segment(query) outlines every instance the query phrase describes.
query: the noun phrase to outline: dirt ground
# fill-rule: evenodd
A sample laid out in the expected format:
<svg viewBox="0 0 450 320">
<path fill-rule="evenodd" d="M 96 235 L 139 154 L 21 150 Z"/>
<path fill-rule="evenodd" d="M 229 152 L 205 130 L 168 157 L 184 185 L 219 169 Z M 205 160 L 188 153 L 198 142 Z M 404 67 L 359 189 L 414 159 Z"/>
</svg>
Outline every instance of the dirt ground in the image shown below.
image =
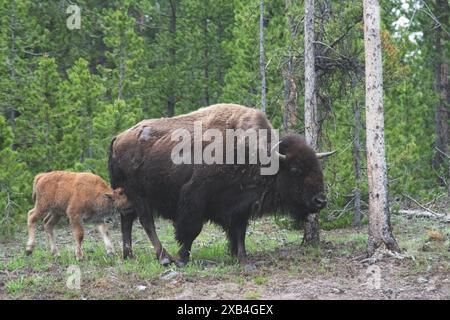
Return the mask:
<svg viewBox="0 0 450 320">
<path fill-rule="evenodd" d="M 119 252 L 113 257 L 107 257 L 99 237 L 94 228 L 90 227 L 84 244 L 85 258 L 80 263 L 75 260 L 73 251 L 74 245 L 67 226 L 61 225 L 57 231 L 61 257 L 50 256 L 42 229 L 38 230 L 38 247 L 31 257 L 24 256 L 25 232 L 19 233 L 13 238 L 0 244 L 0 299 L 390 299 L 450 299 L 450 224 L 422 219 L 408 219 L 395 215 L 392 220 L 395 235 L 403 251 L 401 255 L 396 257 L 380 254 L 377 259 L 365 259 L 367 232 L 366 227 L 358 231 L 352 228 L 321 232 L 321 244 L 319 248 L 308 248 L 301 246 L 301 231 L 288 229 L 273 218 L 266 218 L 251 223 L 247 237 L 249 260 L 248 265 L 239 265 L 229 257 L 223 232 L 213 225 L 207 225 L 194 244 L 191 263 L 183 268 L 159 266 L 155 258 L 152 249 L 142 229 L 136 224 L 134 232 L 134 248 L 137 259 L 123 261 Z M 173 238 L 173 229 L 168 222 L 158 221 L 158 231 L 168 251 L 175 253 L 177 248 Z M 120 251 L 121 245 L 119 228 L 114 228 L 112 234 L 116 251 Z M 74 288 L 72 279 L 74 266 L 80 270 L 80 288 Z"/>
</svg>

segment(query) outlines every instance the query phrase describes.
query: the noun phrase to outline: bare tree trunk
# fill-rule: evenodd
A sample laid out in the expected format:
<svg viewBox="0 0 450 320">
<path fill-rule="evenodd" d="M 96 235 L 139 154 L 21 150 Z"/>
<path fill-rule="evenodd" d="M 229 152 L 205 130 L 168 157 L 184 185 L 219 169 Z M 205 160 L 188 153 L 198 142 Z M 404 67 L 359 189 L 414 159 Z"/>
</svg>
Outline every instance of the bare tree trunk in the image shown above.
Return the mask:
<svg viewBox="0 0 450 320">
<path fill-rule="evenodd" d="M 16 28 L 16 1 L 14 0 L 12 3 L 13 11 L 10 17 L 10 27 L 9 25 L 11 40 L 11 45 L 9 61 L 10 75 L 12 82 L 16 84 L 16 77 L 15 62 L 17 55 L 16 40 L 16 36 L 15 32 Z M 16 129 L 16 109 L 14 103 L 16 99 L 14 94 L 11 100 L 11 104 L 6 111 L 7 119 L 12 129 L 12 133 L 11 146 L 13 150 L 15 149 Z"/>
<path fill-rule="evenodd" d="M 354 201 L 355 205 L 354 213 L 353 226 L 360 228 L 361 226 L 361 194 L 360 189 L 361 173 L 360 138 L 361 123 L 360 114 L 360 107 L 357 95 L 355 98 L 354 110 L 355 122 L 354 134 L 353 153 L 355 177 Z M 355 86 L 352 85 L 353 90 L 356 90 Z"/>
<path fill-rule="evenodd" d="M 118 98 L 119 100 L 123 100 L 123 92 L 125 77 L 125 71 L 126 73 L 125 66 L 125 55 L 126 57 L 125 49 L 124 40 L 121 34 L 120 46 L 119 67 L 118 91 Z"/>
<path fill-rule="evenodd" d="M 93 134 L 93 126 L 92 119 L 93 115 L 91 114 L 89 117 L 87 131 L 88 138 L 86 139 L 88 140 L 87 145 L 87 150 L 86 152 L 87 158 L 93 158 L 92 142 Z"/>
<path fill-rule="evenodd" d="M 217 58 L 218 62 L 217 67 L 217 81 L 221 88 L 222 87 L 224 83 L 224 77 L 223 75 L 224 71 L 222 70 L 223 66 L 222 55 L 222 50 L 220 50 L 219 49 Z M 217 22 L 217 42 L 222 45 L 223 39 L 224 27 L 222 21 L 222 19 L 218 18 L 216 24 Z"/>
<path fill-rule="evenodd" d="M 314 0 L 305 0 L 305 16 L 304 23 L 305 33 L 304 37 L 305 57 L 305 103 L 304 107 L 305 119 L 305 136 L 306 140 L 314 150 L 318 150 L 318 133 L 319 129 L 316 96 L 316 79 L 315 64 L 314 41 Z"/>
<path fill-rule="evenodd" d="M 392 233 L 390 222 L 390 215 L 388 201 L 388 187 L 387 170 L 385 153 L 384 130 L 383 91 L 381 47 L 380 26 L 380 9 L 378 0 L 364 0 L 364 23 L 365 65 L 366 87 L 366 133 L 367 167 L 369 194 L 369 227 L 368 254 L 373 255 L 378 248 L 384 247 L 390 250 L 399 251 L 397 243 Z"/>
<path fill-rule="evenodd" d="M 445 43 L 449 40 L 448 34 L 442 30 L 450 25 L 449 19 L 450 11 L 450 6 L 447 0 L 436 0 L 436 9 L 439 14 L 439 19 L 440 23 L 435 30 L 435 46 L 436 50 L 435 69 L 435 90 L 439 97 L 435 114 L 435 123 L 436 139 L 435 143 L 436 151 L 433 163 L 435 167 L 449 163 L 442 153 L 448 153 L 450 140 L 449 133 L 449 125 L 450 99 L 449 76 L 449 64 L 445 50 Z M 448 179 L 448 195 L 450 199 L 450 166 L 449 164 Z"/>
<path fill-rule="evenodd" d="M 447 152 L 448 140 L 448 126 L 447 122 L 448 118 L 446 107 L 445 105 L 447 100 L 448 73 L 448 65 L 444 56 L 443 43 L 442 44 L 443 38 L 441 26 L 438 26 L 435 31 L 435 46 L 436 50 L 435 71 L 435 80 L 434 84 L 436 93 L 438 94 L 439 98 L 436 108 L 435 117 L 435 124 L 436 138 L 435 147 L 445 153 Z M 437 167 L 443 163 L 444 157 L 442 153 L 436 150 L 434 161 L 434 165 Z"/>
<path fill-rule="evenodd" d="M 314 0 L 305 0 L 305 12 L 304 27 L 305 33 L 304 37 L 305 57 L 305 102 L 304 106 L 305 128 L 305 135 L 306 141 L 314 150 L 318 151 L 318 131 L 319 133 L 318 116 L 316 98 L 316 81 L 315 64 L 314 41 Z M 315 245 L 319 243 L 320 239 L 319 232 L 319 214 L 310 214 L 306 220 L 304 231 L 305 233 L 303 242 L 306 244 L 311 244 Z"/>
<path fill-rule="evenodd" d="M 205 105 L 209 106 L 210 102 L 209 91 L 209 54 L 208 33 L 208 26 L 209 20 L 206 14 L 205 13 L 205 18 L 203 22 L 203 29 L 205 42 L 204 55 L 205 62 L 204 71 L 204 81 L 205 81 L 204 85 Z"/>
<path fill-rule="evenodd" d="M 290 43 L 288 49 L 288 56 L 286 60 L 286 68 L 284 74 L 285 77 L 284 82 L 284 105 L 283 128 L 286 133 L 294 129 L 297 122 L 298 117 L 297 94 L 297 90 L 294 75 L 294 63 L 292 51 L 292 45 L 296 36 L 297 31 L 294 19 L 292 15 L 288 13 L 288 27 L 290 31 Z M 286 10 L 287 12 L 292 5 L 292 0 L 286 0 Z"/>
<path fill-rule="evenodd" d="M 174 116 L 175 112 L 176 94 L 176 77 L 175 73 L 176 59 L 176 18 L 177 20 L 176 11 L 177 7 L 176 0 L 170 0 L 170 11 L 169 32 L 171 35 L 171 44 L 169 48 L 169 55 L 171 70 L 172 74 L 170 75 L 169 88 L 170 93 L 168 97 L 166 111 L 166 116 L 170 117 Z"/>
<path fill-rule="evenodd" d="M 259 62 L 260 66 L 261 86 L 261 111 L 266 112 L 266 86 L 265 67 L 266 69 L 265 62 L 264 39 L 264 0 L 260 0 L 260 27 L 259 25 L 260 36 L 259 43 L 260 41 L 260 53 Z"/>
</svg>

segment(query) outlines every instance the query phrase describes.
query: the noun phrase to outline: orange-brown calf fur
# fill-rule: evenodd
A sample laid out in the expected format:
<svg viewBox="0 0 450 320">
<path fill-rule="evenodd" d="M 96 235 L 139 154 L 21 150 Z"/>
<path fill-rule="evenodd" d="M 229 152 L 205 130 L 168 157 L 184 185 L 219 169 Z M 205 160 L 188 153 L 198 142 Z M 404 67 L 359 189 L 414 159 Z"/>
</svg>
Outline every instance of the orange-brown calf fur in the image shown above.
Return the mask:
<svg viewBox="0 0 450 320">
<path fill-rule="evenodd" d="M 91 221 L 99 224 L 99 230 L 103 238 L 108 253 L 112 253 L 113 249 L 112 244 L 108 236 L 108 231 L 107 226 L 104 222 L 104 219 L 113 214 L 115 208 L 120 209 L 128 206 L 128 201 L 121 187 L 113 190 L 109 187 L 105 181 L 98 176 L 90 173 L 80 173 L 61 171 L 56 171 L 52 172 L 39 174 L 34 178 L 33 193 L 33 199 L 35 203 L 35 207 L 28 212 L 28 227 L 29 237 L 26 248 L 27 254 L 31 254 L 34 248 L 35 234 L 35 225 L 37 221 L 43 218 L 44 222 L 44 228 L 48 236 L 52 253 L 58 255 L 58 249 L 54 241 L 53 228 L 62 216 L 66 215 L 70 223 L 76 243 L 76 258 L 81 260 L 82 256 L 81 244 L 83 240 L 84 232 L 82 224 L 83 221 Z"/>
</svg>

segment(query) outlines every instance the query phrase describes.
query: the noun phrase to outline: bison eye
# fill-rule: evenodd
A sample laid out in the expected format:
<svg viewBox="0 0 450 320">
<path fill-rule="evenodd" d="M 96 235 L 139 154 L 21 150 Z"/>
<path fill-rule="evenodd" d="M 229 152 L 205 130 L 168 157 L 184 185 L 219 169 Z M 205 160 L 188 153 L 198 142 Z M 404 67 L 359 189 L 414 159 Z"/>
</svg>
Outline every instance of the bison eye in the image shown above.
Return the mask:
<svg viewBox="0 0 450 320">
<path fill-rule="evenodd" d="M 301 173 L 301 169 L 300 169 L 296 167 L 292 167 L 291 169 L 290 167 L 290 173 L 297 175 L 300 175 Z"/>
</svg>

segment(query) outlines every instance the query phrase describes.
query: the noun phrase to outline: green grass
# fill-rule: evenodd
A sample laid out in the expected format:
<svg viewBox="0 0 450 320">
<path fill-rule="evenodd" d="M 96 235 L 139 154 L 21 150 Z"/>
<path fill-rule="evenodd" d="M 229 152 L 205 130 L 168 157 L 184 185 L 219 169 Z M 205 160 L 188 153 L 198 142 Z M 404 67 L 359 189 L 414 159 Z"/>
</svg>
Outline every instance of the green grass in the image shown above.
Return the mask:
<svg viewBox="0 0 450 320">
<path fill-rule="evenodd" d="M 157 297 L 167 291 L 177 292 L 183 289 L 176 282 L 178 278 L 195 282 L 202 281 L 233 282 L 243 288 L 250 286 L 247 291 L 242 289 L 240 296 L 246 299 L 259 299 L 269 284 L 273 275 L 283 273 L 287 276 L 298 277 L 305 274 L 331 275 L 334 271 L 333 258 L 355 257 L 365 253 L 367 242 L 367 230 L 359 231 L 348 229 L 322 233 L 321 238 L 324 245 L 317 247 L 305 247 L 301 245 L 302 231 L 288 228 L 279 222 L 275 223 L 273 217 L 250 222 L 246 242 L 247 251 L 251 259 L 262 263 L 253 269 L 239 264 L 229 255 L 226 235 L 220 228 L 211 224 L 206 224 L 202 232 L 194 243 L 191 254 L 191 262 L 181 269 L 173 265 L 166 267 L 161 266 L 157 260 L 153 249 L 143 229 L 137 225 L 134 229 L 133 236 L 135 259 L 124 261 L 121 257 L 121 243 L 120 230 L 112 230 L 116 254 L 112 257 L 106 255 L 103 243 L 97 233 L 87 235 L 83 244 L 84 258 L 81 262 L 75 259 L 74 246 L 70 232 L 64 239 L 64 243 L 59 244 L 60 256 L 55 257 L 49 252 L 45 237 L 41 236 L 32 255 L 26 257 L 21 241 L 15 241 L 13 245 L 6 245 L 7 252 L 0 253 L 0 270 L 7 270 L 10 275 L 8 279 L 1 279 L 5 284 L 5 293 L 16 298 L 40 298 L 43 291 L 50 297 L 77 299 L 87 297 L 95 297 L 115 299 L 135 297 L 139 298 L 148 297 L 150 293 Z M 394 232 L 402 248 L 416 258 L 407 261 L 412 273 L 424 273 L 430 265 L 444 272 L 450 272 L 449 236 L 445 241 L 428 243 L 427 230 L 436 228 L 445 235 L 450 234 L 450 226 L 425 221 L 409 225 L 408 220 L 395 217 L 393 219 Z M 158 221 L 158 235 L 169 253 L 175 256 L 179 246 L 174 239 L 172 225 L 165 221 Z M 72 265 L 77 265 L 82 273 L 82 290 L 71 290 L 66 287 L 67 268 Z M 174 280 L 166 281 L 160 278 L 170 268 L 178 273 Z M 142 293 L 135 289 L 138 284 L 145 284 L 149 289 Z M 123 285 L 121 290 L 111 290 L 116 286 L 111 277 Z M 422 250 L 426 242 L 430 246 L 429 251 Z M 18 234 L 17 239 L 25 239 L 24 234 Z M 153 289 L 162 291 L 151 293 Z M 63 230 L 58 230 L 57 234 L 61 234 Z"/>
<path fill-rule="evenodd" d="M 247 291 L 246 293 L 245 291 L 243 298 L 247 300 L 259 300 L 261 297 L 261 293 L 256 291 Z"/>
<path fill-rule="evenodd" d="M 21 276 L 16 279 L 8 281 L 5 285 L 6 291 L 11 294 L 14 295 L 21 293 L 27 293 L 25 294 L 35 293 L 33 294 L 39 293 L 39 289 L 53 285 L 53 279 L 49 278 L 39 275 L 33 275 L 31 276 Z"/>
<path fill-rule="evenodd" d="M 253 278 L 253 282 L 257 285 L 266 285 L 268 282 L 268 278 L 265 276 L 257 276 Z"/>
</svg>

